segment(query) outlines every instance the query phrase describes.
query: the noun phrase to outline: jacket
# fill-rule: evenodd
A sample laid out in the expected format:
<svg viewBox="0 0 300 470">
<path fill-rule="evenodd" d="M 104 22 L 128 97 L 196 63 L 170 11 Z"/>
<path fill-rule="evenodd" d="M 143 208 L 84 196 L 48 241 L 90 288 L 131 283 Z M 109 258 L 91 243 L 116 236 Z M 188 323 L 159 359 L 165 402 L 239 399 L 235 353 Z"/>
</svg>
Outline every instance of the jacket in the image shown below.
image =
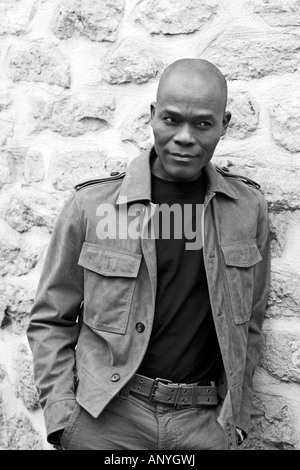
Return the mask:
<svg viewBox="0 0 300 470">
<path fill-rule="evenodd" d="M 147 349 L 154 317 L 157 278 L 155 239 L 146 236 L 156 207 L 151 201 L 150 151 L 132 160 L 125 173 L 118 173 L 108 178 L 90 181 L 77 186 L 58 216 L 48 249 L 33 306 L 27 333 L 34 360 L 34 375 L 44 413 L 48 439 L 51 443 L 51 434 L 65 427 L 77 403 L 96 418 L 135 374 Z M 213 317 L 225 370 L 217 386 L 222 402 L 218 415 L 218 421 L 230 439 L 235 425 L 248 433 L 253 393 L 253 375 L 258 362 L 261 339 L 261 329 L 268 298 L 270 270 L 270 241 L 267 204 L 257 184 L 248 179 L 219 169 L 210 162 L 204 168 L 208 182 L 204 205 L 203 230 L 204 244 L 203 253 Z M 134 224 L 138 237 L 123 236 L 130 225 Z M 132 207 L 140 208 L 140 227 L 132 214 Z M 116 221 L 107 228 L 103 208 L 107 210 L 107 217 Z"/>
</svg>

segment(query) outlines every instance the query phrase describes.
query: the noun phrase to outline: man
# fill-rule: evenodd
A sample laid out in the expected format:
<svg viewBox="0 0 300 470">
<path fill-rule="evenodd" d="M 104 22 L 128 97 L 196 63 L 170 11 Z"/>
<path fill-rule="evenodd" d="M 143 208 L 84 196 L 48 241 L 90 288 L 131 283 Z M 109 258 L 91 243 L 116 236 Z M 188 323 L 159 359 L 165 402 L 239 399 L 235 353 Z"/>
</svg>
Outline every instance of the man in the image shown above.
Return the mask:
<svg viewBox="0 0 300 470">
<path fill-rule="evenodd" d="M 132 450 L 145 449 L 184 450 L 235 449 L 248 434 L 253 388 L 252 379 L 258 360 L 262 324 L 268 296 L 270 263 L 269 234 L 267 205 L 256 183 L 215 167 L 210 161 L 221 136 L 225 135 L 231 116 L 226 109 L 227 87 L 222 73 L 211 63 L 196 59 L 182 59 L 168 66 L 160 79 L 156 103 L 151 104 L 151 121 L 155 147 L 132 161 L 125 174 L 115 174 L 110 178 L 86 182 L 78 186 L 59 216 L 49 247 L 30 320 L 28 336 L 33 353 L 36 382 L 44 412 L 48 441 L 65 449 Z"/>
</svg>

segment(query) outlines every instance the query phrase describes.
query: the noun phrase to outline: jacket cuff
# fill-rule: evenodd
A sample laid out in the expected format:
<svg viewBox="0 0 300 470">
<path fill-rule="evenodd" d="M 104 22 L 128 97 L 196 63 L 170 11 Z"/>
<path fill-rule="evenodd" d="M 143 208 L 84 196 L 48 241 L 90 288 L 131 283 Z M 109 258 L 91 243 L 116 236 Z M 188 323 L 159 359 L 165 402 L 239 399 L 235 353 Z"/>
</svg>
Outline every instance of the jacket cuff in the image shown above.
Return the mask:
<svg viewBox="0 0 300 470">
<path fill-rule="evenodd" d="M 70 417 L 75 406 L 76 402 L 75 395 L 73 398 L 67 397 L 58 401 L 51 403 L 44 411 L 44 417 L 46 429 L 47 437 L 47 441 L 51 444 L 57 444 L 57 442 L 52 440 L 51 435 L 57 431 L 64 429 Z"/>
<path fill-rule="evenodd" d="M 245 438 L 248 436 L 250 420 L 250 413 L 249 409 L 245 406 L 241 406 L 240 412 L 235 415 L 234 416 L 234 421 L 235 427 L 237 427 L 243 431 L 244 437 Z"/>
</svg>

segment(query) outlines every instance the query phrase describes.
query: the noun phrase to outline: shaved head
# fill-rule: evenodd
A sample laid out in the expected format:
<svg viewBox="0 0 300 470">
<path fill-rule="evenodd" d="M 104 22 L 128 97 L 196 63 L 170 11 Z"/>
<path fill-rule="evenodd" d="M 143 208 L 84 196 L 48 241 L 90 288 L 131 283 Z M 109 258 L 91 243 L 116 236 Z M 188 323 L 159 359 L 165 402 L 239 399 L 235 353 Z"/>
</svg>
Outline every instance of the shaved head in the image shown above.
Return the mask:
<svg viewBox="0 0 300 470">
<path fill-rule="evenodd" d="M 225 110 L 227 102 L 227 85 L 226 80 L 223 74 L 215 65 L 208 61 L 203 59 L 194 59 L 186 58 L 175 61 L 166 68 L 161 76 L 158 87 L 157 94 L 157 101 L 159 101 L 161 96 L 165 93 L 166 88 L 170 87 L 174 83 L 181 81 L 184 83 L 190 84 L 203 81 L 204 82 L 212 83 L 216 88 L 220 94 L 220 98 Z"/>
<path fill-rule="evenodd" d="M 227 86 L 225 78 L 219 69 L 211 63 L 202 59 L 181 59 L 168 66 L 164 71 L 159 82 L 156 102 L 151 103 L 151 122 L 154 138 L 154 146 L 157 157 L 153 163 L 152 168 L 152 173 L 161 178 L 174 181 L 191 180 L 197 179 L 201 174 L 203 169 L 211 159 L 221 136 L 225 135 L 232 114 L 226 110 L 227 100 Z"/>
</svg>

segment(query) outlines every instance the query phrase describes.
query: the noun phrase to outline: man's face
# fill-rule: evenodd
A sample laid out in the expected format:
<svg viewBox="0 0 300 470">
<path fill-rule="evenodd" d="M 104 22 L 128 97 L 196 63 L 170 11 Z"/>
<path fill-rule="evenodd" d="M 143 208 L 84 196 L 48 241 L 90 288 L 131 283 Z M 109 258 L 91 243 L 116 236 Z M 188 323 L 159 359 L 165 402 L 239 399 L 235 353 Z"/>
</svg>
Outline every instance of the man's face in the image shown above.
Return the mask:
<svg viewBox="0 0 300 470">
<path fill-rule="evenodd" d="M 155 151 L 158 157 L 154 163 L 152 170 L 155 175 L 167 180 L 175 181 L 194 180 L 200 176 L 203 168 L 211 159 L 222 135 L 226 132 L 231 116 L 229 112 L 224 112 L 224 91 L 217 80 L 198 77 L 191 78 L 181 77 L 169 77 L 163 85 L 159 93 L 157 103 L 151 103 L 151 125 L 153 130 Z"/>
</svg>

